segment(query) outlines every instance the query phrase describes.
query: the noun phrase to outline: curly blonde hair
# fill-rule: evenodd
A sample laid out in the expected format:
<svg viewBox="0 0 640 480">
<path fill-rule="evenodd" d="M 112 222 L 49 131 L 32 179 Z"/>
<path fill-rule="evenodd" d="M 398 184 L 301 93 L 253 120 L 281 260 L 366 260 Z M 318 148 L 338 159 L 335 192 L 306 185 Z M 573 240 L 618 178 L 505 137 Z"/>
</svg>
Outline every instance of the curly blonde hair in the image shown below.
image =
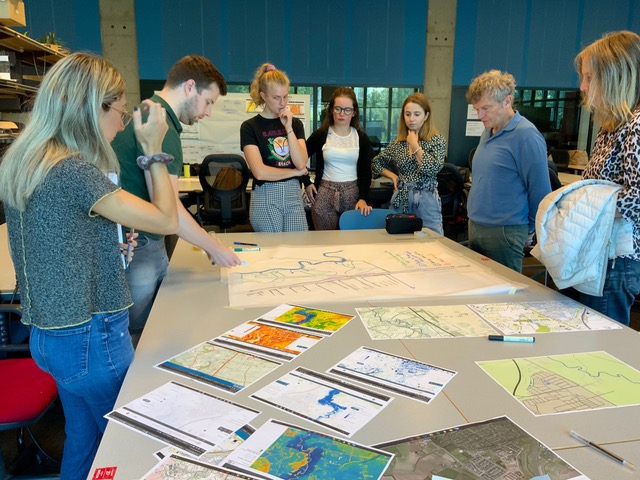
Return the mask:
<svg viewBox="0 0 640 480">
<path fill-rule="evenodd" d="M 497 102 L 501 102 L 505 100 L 508 95 L 514 96 L 516 84 L 515 79 L 511 74 L 494 69 L 477 76 L 470 85 L 466 95 L 467 101 L 472 104 L 478 102 L 484 95 Z"/>
</svg>

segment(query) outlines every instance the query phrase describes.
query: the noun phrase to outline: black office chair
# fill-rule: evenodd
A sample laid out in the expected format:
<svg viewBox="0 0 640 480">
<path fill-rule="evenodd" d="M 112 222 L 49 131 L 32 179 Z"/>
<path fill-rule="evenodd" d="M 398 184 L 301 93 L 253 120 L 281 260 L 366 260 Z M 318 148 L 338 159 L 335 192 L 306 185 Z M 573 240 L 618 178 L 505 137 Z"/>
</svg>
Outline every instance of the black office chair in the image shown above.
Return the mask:
<svg viewBox="0 0 640 480">
<path fill-rule="evenodd" d="M 459 236 L 466 231 L 467 218 L 466 214 L 464 184 L 464 180 L 460 171 L 457 166 L 450 163 L 445 163 L 437 176 L 438 186 L 438 193 L 441 199 L 443 226 L 445 236 L 457 241 Z"/>
<path fill-rule="evenodd" d="M 234 154 L 216 154 L 206 156 L 200 167 L 199 177 L 203 192 L 202 199 L 198 199 L 197 214 L 198 221 L 202 225 L 215 225 L 224 230 L 235 225 L 243 224 L 248 221 L 249 205 L 246 190 L 250 174 L 246 162 L 242 156 Z"/>
<path fill-rule="evenodd" d="M 568 167 L 570 159 L 570 154 L 568 150 L 562 149 L 552 149 L 550 152 L 552 159 L 553 163 L 556 165 L 557 171 L 569 171 Z"/>
</svg>

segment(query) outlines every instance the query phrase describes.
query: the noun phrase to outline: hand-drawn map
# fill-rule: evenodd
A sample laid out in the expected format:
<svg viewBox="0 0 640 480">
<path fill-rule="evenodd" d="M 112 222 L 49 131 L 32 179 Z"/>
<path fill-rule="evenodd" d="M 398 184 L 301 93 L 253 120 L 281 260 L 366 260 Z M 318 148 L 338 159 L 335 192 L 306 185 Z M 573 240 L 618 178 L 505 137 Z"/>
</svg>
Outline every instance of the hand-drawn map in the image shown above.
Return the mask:
<svg viewBox="0 0 640 480">
<path fill-rule="evenodd" d="M 264 306 L 285 303 L 297 303 L 302 297 L 305 302 L 324 301 L 343 301 L 441 296 L 510 293 L 527 286 L 512 282 L 496 274 L 486 267 L 448 248 L 438 241 L 430 242 L 346 245 L 308 246 L 282 246 L 271 248 L 264 248 L 251 257 L 250 265 L 237 267 L 228 272 L 229 302 L 231 306 Z"/>
</svg>

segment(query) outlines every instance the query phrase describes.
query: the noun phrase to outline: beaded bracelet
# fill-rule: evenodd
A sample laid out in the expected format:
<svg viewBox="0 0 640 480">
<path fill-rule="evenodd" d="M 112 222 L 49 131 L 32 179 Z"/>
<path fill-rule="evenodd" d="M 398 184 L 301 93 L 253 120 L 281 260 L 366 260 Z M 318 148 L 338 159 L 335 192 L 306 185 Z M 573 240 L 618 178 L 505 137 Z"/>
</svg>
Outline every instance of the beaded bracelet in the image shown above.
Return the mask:
<svg viewBox="0 0 640 480">
<path fill-rule="evenodd" d="M 152 164 L 157 163 L 162 163 L 166 165 L 170 163 L 174 160 L 174 156 L 164 153 L 155 153 L 157 154 L 139 156 L 136 161 L 139 168 L 144 170 L 148 170 Z"/>
</svg>

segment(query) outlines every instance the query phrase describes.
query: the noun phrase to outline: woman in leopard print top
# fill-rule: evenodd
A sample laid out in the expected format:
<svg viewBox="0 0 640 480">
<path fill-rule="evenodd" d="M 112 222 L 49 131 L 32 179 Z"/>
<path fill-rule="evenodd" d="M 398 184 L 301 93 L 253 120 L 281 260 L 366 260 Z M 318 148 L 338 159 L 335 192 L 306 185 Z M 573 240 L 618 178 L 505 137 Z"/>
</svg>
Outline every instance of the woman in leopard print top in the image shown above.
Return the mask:
<svg viewBox="0 0 640 480">
<path fill-rule="evenodd" d="M 372 170 L 374 177 L 383 176 L 392 180 L 394 187 L 394 192 L 390 202 L 390 207 L 394 212 L 413 214 L 423 219 L 423 226 L 443 235 L 441 202 L 437 189 L 437 175 L 445 162 L 446 142 L 438 132 L 431 117 L 430 103 L 423 93 L 414 93 L 404 100 L 398 126 L 398 135 L 395 141 L 373 159 Z"/>
<path fill-rule="evenodd" d="M 634 254 L 611 259 L 608 265 L 603 296 L 599 297 L 581 294 L 582 303 L 628 326 L 630 319 L 630 308 L 640 290 L 640 70 L 640 36 L 630 31 L 620 31 L 607 34 L 581 51 L 576 58 L 575 64 L 581 79 L 580 89 L 583 93 L 583 102 L 594 114 L 594 119 L 602 125 L 583 177 L 608 180 L 623 186 L 617 201 L 618 213 L 633 224 Z"/>
</svg>

